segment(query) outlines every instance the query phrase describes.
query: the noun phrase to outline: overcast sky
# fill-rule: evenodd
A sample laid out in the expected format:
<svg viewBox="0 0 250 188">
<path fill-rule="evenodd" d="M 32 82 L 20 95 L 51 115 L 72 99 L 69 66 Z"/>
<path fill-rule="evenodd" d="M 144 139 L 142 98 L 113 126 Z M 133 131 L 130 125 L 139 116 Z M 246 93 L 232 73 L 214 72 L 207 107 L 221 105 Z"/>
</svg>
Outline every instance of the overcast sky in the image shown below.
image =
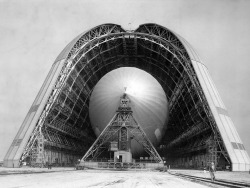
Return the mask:
<svg viewBox="0 0 250 188">
<path fill-rule="evenodd" d="M 60 0 L 37 1 L 19 0 L 14 1 L 10 0 L 0 1 L 0 161 L 2 160 L 27 113 L 55 59 L 62 49 L 75 37 L 82 32 L 102 23 L 114 23 L 122 25 L 126 29 L 137 28 L 139 24 L 148 23 L 156 23 L 164 26 L 174 31 L 182 36 L 194 47 L 209 70 L 243 142 L 249 153 L 250 149 L 250 104 L 249 100 L 250 86 L 250 0 L 213 0 L 208 1 L 194 0 L 144 0 L 130 1 L 106 0 L 70 1 Z"/>
</svg>

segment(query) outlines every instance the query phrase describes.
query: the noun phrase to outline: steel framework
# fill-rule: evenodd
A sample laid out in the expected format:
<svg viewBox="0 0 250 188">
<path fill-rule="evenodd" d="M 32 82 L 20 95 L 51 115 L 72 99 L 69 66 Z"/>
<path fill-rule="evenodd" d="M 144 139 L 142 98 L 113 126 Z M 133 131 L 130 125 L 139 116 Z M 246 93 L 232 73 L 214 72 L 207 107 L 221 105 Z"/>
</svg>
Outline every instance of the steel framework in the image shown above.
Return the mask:
<svg viewBox="0 0 250 188">
<path fill-rule="evenodd" d="M 155 162 L 159 162 L 163 163 L 162 159 L 154 147 L 141 127 L 133 116 L 133 112 L 129 104 L 131 102 L 125 93 L 121 98 L 120 102 L 120 106 L 118 108 L 117 112 L 93 144 L 83 157 L 81 161 L 86 161 L 91 156 L 91 160 L 95 160 L 102 152 L 103 150 L 108 149 L 110 143 L 118 140 L 119 138 L 120 144 L 120 149 L 125 151 L 128 150 L 127 144 L 128 146 L 127 139 L 129 133 L 138 143 L 142 145 L 144 149 Z M 106 147 L 102 147 L 106 145 Z"/>
<path fill-rule="evenodd" d="M 166 133 L 161 142 L 161 148 L 155 148 L 166 158 L 173 159 L 176 161 L 184 159 L 187 156 L 194 156 L 204 152 L 208 155 L 213 152 L 213 157 L 207 161 L 212 161 L 217 164 L 218 156 L 222 156 L 230 165 L 232 161 L 229 156 L 229 149 L 231 154 L 236 149 L 245 152 L 243 144 L 238 141 L 229 141 L 225 142 L 225 137 L 223 131 L 218 124 L 219 120 L 217 115 L 229 116 L 223 104 L 212 107 L 207 94 L 204 89 L 204 84 L 201 84 L 201 77 L 198 78 L 197 71 L 197 62 L 201 62 L 197 55 L 185 40 L 168 29 L 156 24 L 145 24 L 141 25 L 135 30 L 124 30 L 121 26 L 113 24 L 103 24 L 92 29 L 80 35 L 67 46 L 58 57 L 53 66 L 49 75 L 55 75 L 54 68 L 61 66 L 56 76 L 53 86 L 48 92 L 48 97 L 43 99 L 39 102 L 33 104 L 27 117 L 31 117 L 34 114 L 38 113 L 37 118 L 30 122 L 24 122 L 6 155 L 6 161 L 14 159 L 23 161 L 29 156 L 33 155 L 37 141 L 40 135 L 44 137 L 43 151 L 50 150 L 55 150 L 59 152 L 68 154 L 79 158 L 84 155 L 96 139 L 95 135 L 91 127 L 88 112 L 89 98 L 94 86 L 104 75 L 110 71 L 120 67 L 136 67 L 146 71 L 155 77 L 162 86 L 169 102 L 169 108 L 170 116 Z M 44 85 L 38 95 L 38 97 L 44 93 L 45 85 L 50 82 L 46 79 Z M 25 133 L 27 129 L 31 131 L 31 134 Z M 206 148 L 212 148 L 211 152 Z M 190 151 L 186 148 L 192 148 Z M 233 146 L 229 146 L 232 142 Z"/>
</svg>

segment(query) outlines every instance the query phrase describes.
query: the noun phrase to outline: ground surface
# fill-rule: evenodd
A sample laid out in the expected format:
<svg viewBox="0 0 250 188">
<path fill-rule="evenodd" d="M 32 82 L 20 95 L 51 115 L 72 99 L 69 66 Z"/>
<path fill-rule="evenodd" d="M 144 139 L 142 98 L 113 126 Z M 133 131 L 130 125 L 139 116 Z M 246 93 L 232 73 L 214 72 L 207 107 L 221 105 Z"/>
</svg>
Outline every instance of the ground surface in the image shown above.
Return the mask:
<svg viewBox="0 0 250 188">
<path fill-rule="evenodd" d="M 108 187 L 113 188 L 117 187 L 126 188 L 161 187 L 168 188 L 166 187 L 177 188 L 187 187 L 194 188 L 201 188 L 206 186 L 178 178 L 165 172 L 149 171 L 120 171 L 98 170 L 91 170 L 77 171 L 72 168 L 53 168 L 52 170 L 44 169 L 12 169 L 0 168 L 0 188 L 29 187 L 69 187 L 86 187 L 95 188 Z"/>
<path fill-rule="evenodd" d="M 121 171 L 99 170 L 81 170 L 77 171 L 73 168 L 53 168 L 49 170 L 45 168 L 25 168 L 27 167 L 19 168 L 6 168 L 0 167 L 0 188 L 28 187 L 79 187 L 83 188 L 87 187 L 94 188 L 109 187 L 113 188 L 118 187 L 126 188 L 157 187 L 165 187 L 178 188 L 185 187 L 198 188 L 207 187 L 203 184 L 191 182 L 182 178 L 179 178 L 166 172 L 150 171 L 145 170 L 129 171 Z M 233 172 L 217 171 L 215 174 L 217 180 L 225 180 L 239 182 L 244 182 L 250 185 L 250 176 L 249 172 Z M 173 169 L 169 172 L 173 174 L 178 173 L 195 176 L 197 177 L 210 178 L 210 173 L 199 170 L 181 170 Z M 214 187 L 221 187 L 209 184 L 205 184 Z"/>
<path fill-rule="evenodd" d="M 214 173 L 217 180 L 224 180 L 238 182 L 243 182 L 249 184 L 250 184 L 250 172 L 238 172 L 222 171 L 218 171 Z M 179 173 L 183 174 L 188 175 L 199 177 L 208 178 L 210 179 L 210 175 L 208 171 L 198 170 L 177 170 L 173 169 L 172 171 L 171 169 L 171 173 Z"/>
</svg>

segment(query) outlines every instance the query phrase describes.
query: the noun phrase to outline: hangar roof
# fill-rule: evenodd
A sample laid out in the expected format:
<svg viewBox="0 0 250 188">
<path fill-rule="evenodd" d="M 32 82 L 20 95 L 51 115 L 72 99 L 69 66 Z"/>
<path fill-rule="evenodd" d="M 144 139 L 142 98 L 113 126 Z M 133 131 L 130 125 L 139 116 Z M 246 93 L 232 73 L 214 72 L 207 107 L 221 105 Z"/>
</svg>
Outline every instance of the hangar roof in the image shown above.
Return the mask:
<svg viewBox="0 0 250 188">
<path fill-rule="evenodd" d="M 73 47 L 80 38 L 91 31 L 99 27 L 106 25 L 115 25 L 125 32 L 127 31 L 120 26 L 120 25 L 109 23 L 106 24 L 102 24 L 84 32 L 80 34 L 71 41 L 63 50 L 57 57 L 55 61 L 56 62 L 66 58 L 69 54 Z M 162 28 L 169 32 L 170 32 L 177 37 L 184 46 L 184 47 L 188 53 L 188 54 L 190 58 L 191 59 L 196 61 L 201 62 L 200 58 L 191 45 L 182 37 L 176 33 L 160 25 L 153 23 L 147 23 L 139 26 L 139 28 L 144 26 L 145 25 L 154 25 Z M 131 32 L 135 32 L 139 29 L 138 28 L 133 31 Z"/>
</svg>

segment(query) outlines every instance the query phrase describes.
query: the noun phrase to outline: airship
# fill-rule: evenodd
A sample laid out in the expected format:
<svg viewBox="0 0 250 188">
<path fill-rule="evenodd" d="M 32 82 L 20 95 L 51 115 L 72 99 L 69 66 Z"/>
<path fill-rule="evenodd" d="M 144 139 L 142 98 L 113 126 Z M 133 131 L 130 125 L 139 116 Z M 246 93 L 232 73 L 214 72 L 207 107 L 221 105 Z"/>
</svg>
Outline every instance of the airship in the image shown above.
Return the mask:
<svg viewBox="0 0 250 188">
<path fill-rule="evenodd" d="M 89 109 L 90 120 L 93 129 L 97 137 L 98 137 L 113 117 L 114 116 L 119 105 L 121 96 L 125 93 L 130 100 L 130 105 L 132 109 L 134 117 L 146 134 L 148 138 L 155 147 L 159 144 L 165 132 L 169 116 L 168 107 L 168 103 L 165 92 L 157 80 L 150 74 L 140 69 L 131 67 L 122 67 L 112 71 L 103 76 L 94 88 L 90 98 Z M 142 146 L 133 139 L 131 142 L 131 151 L 133 156 L 138 156 L 142 155 L 144 151 Z"/>
</svg>

